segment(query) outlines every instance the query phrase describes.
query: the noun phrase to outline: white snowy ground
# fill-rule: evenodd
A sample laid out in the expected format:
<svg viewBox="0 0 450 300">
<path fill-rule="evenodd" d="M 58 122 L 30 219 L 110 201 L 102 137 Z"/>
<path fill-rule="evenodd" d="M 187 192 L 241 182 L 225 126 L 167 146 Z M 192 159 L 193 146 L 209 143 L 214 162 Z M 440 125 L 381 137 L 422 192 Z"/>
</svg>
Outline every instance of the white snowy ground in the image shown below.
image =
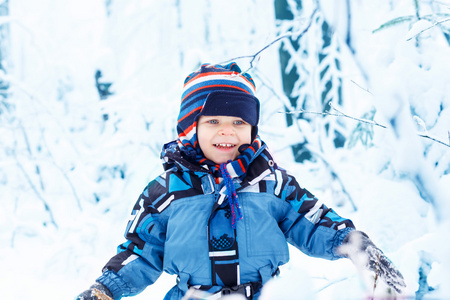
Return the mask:
<svg viewBox="0 0 450 300">
<path fill-rule="evenodd" d="M 219 4 L 200 1 L 189 3 L 148 1 L 134 2 L 112 0 L 113 13 L 106 22 L 103 1 L 25 1 L 10 1 L 12 42 L 15 73 L 9 77 L 15 92 L 16 116 L 1 129 L 2 160 L 0 166 L 0 267 L 0 299 L 72 299 L 91 284 L 99 275 L 102 267 L 123 241 L 122 235 L 134 202 L 148 181 L 162 171 L 158 157 L 161 144 L 173 138 L 182 81 L 199 61 L 214 62 L 255 52 L 274 38 L 272 2 L 267 1 L 249 10 L 251 3 L 235 0 L 233 8 Z M 351 149 L 345 148 L 326 153 L 329 164 L 336 170 L 359 210 L 354 211 L 348 200 L 331 181 L 324 164 L 294 164 L 289 145 L 301 136 L 295 127 L 286 130 L 282 103 L 274 100 L 267 88 L 259 88 L 262 105 L 260 135 L 268 144 L 280 164 L 296 175 L 300 183 L 341 215 L 351 218 L 359 229 L 366 232 L 403 273 L 408 286 L 403 296 L 412 297 L 418 288 L 419 268 L 423 257 L 432 263 L 427 283 L 438 290 L 429 294 L 429 299 L 450 299 L 449 217 L 445 205 L 435 209 L 423 200 L 415 185 L 408 178 L 399 176 L 399 172 L 424 166 L 414 160 L 412 145 L 429 149 L 431 158 L 440 157 L 439 170 L 448 168 L 450 157 L 449 150 L 412 135 L 398 142 L 390 130 L 374 127 L 374 146 L 367 148 L 360 144 Z M 448 48 L 425 46 L 421 55 L 411 50 L 411 44 L 397 41 L 395 34 L 373 41 L 363 34 L 358 42 L 366 47 L 362 53 L 375 53 L 377 59 L 367 58 L 376 81 L 386 74 L 396 79 L 379 92 L 388 93 L 397 88 L 411 97 L 428 126 L 434 124 L 432 134 L 445 139 L 450 121 L 449 108 L 438 116 L 436 101 L 441 99 L 448 108 Z M 374 294 L 370 274 L 359 273 L 347 259 L 333 262 L 310 258 L 291 248 L 291 262 L 283 268 L 280 277 L 266 286 L 262 299 L 362 299 Z M 381 112 L 376 120 L 387 125 L 388 116 L 398 112 L 363 95 L 360 88 L 353 88 L 350 99 L 362 99 L 346 107 L 346 112 L 359 116 L 374 102 Z M 258 71 L 271 81 L 277 91 L 281 91 L 277 47 L 267 50 L 258 64 Z M 367 3 L 367 12 L 379 11 L 378 15 L 362 11 L 359 17 L 367 19 L 361 31 L 368 34 L 376 22 L 410 10 L 409 6 L 395 2 L 396 11 L 372 9 Z M 96 68 L 102 68 L 106 80 L 113 80 L 116 94 L 100 103 L 92 80 Z M 175 284 L 175 278 L 164 274 L 157 283 L 133 299 L 161 300 L 167 290 Z M 441 203 L 450 202 L 450 174 L 439 176 L 434 183 Z M 101 165 L 115 165 L 125 169 L 126 179 L 122 180 L 114 170 L 98 170 Z M 397 34 L 405 38 L 418 32 L 428 24 L 419 24 L 414 28 Z M 47 201 L 58 228 L 53 225 L 39 195 Z M 427 72 L 420 72 L 415 66 L 420 59 L 428 68 Z M 349 72 L 344 78 L 349 82 L 359 75 Z M 377 64 L 390 67 L 382 71 L 372 67 Z M 103 113 L 109 113 L 108 123 L 100 120 Z M 205 41 L 204 26 L 208 26 L 209 41 Z M 379 285 L 374 295 L 383 294 L 384 288 Z M 442 212 L 442 220 L 437 223 L 436 212 Z M 357 124 L 345 120 L 350 129 Z M 422 174 L 432 174 L 425 167 Z M 101 201 L 95 202 L 94 191 Z M 237 21 L 229 22 L 238 13 Z M 197 30 L 203 35 L 190 34 Z"/>
</svg>

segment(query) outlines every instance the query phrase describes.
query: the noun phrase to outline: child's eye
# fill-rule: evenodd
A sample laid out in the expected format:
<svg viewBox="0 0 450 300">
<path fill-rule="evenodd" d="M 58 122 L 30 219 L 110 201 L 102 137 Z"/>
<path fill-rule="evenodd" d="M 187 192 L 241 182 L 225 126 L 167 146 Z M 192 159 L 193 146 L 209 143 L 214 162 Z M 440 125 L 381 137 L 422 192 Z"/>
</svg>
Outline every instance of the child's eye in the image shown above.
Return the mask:
<svg viewBox="0 0 450 300">
<path fill-rule="evenodd" d="M 245 122 L 241 120 L 238 120 L 234 121 L 234 124 L 237 125 L 241 125 L 245 124 Z"/>
<path fill-rule="evenodd" d="M 213 119 L 206 121 L 210 124 L 218 124 L 218 120 L 214 119 Z"/>
</svg>

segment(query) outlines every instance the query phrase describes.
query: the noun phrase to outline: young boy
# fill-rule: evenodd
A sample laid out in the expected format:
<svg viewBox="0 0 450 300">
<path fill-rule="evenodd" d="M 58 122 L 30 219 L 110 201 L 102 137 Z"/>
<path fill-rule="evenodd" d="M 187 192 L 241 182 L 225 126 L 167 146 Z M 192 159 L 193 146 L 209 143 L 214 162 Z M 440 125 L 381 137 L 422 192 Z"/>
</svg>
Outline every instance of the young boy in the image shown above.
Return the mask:
<svg viewBox="0 0 450 300">
<path fill-rule="evenodd" d="M 365 256 L 364 265 L 374 271 L 398 292 L 404 286 L 403 277 L 364 233 L 355 230 L 352 222 L 339 216 L 297 183 L 296 179 L 275 163 L 265 144 L 258 136 L 259 102 L 255 95 L 255 85 L 250 75 L 242 72 L 234 62 L 225 66 L 204 64 L 198 71 L 189 75 L 185 81 L 177 127 L 179 139 L 165 145 L 161 155 L 165 172 L 147 185 L 133 209 L 133 220 L 129 222 L 125 234 L 127 240 L 105 266 L 102 274 L 91 288 L 79 295 L 77 299 L 119 299 L 137 294 L 156 281 L 163 271 L 177 275 L 177 284 L 169 291 L 164 299 L 218 299 L 224 295 L 239 294 L 248 299 L 257 299 L 264 284 L 278 273 L 278 267 L 289 261 L 288 242 L 308 255 L 332 260 L 345 257 L 358 261 Z"/>
</svg>

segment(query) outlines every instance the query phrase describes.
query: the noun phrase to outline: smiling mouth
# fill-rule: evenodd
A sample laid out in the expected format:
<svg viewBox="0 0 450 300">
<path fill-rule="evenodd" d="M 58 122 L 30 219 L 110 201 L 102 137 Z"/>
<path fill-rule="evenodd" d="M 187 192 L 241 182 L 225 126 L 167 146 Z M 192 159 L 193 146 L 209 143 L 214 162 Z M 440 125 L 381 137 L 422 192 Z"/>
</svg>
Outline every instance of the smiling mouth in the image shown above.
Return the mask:
<svg viewBox="0 0 450 300">
<path fill-rule="evenodd" d="M 213 144 L 216 148 L 223 149 L 230 149 L 235 147 L 236 145 L 234 144 L 221 143 L 217 144 Z"/>
</svg>

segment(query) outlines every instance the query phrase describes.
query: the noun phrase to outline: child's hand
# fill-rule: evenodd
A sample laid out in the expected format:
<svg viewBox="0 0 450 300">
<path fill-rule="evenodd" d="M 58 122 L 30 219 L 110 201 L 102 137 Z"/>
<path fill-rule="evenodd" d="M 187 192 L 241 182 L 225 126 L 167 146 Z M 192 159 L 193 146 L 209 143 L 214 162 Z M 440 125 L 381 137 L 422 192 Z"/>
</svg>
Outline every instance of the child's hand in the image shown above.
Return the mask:
<svg viewBox="0 0 450 300">
<path fill-rule="evenodd" d="M 346 256 L 351 259 L 354 264 L 358 267 L 364 267 L 375 272 L 375 278 L 380 277 L 391 287 L 399 293 L 401 293 L 402 288 L 406 287 L 402 274 L 398 271 L 390 260 L 385 256 L 381 250 L 376 247 L 366 234 L 360 231 L 351 231 L 345 238 L 342 244 L 338 249 L 339 253 Z"/>
<path fill-rule="evenodd" d="M 79 295 L 77 297 L 75 300 L 113 300 L 111 292 L 109 291 L 107 287 L 100 283 L 95 283 L 95 284 L 90 287 L 90 288 Z"/>
</svg>

